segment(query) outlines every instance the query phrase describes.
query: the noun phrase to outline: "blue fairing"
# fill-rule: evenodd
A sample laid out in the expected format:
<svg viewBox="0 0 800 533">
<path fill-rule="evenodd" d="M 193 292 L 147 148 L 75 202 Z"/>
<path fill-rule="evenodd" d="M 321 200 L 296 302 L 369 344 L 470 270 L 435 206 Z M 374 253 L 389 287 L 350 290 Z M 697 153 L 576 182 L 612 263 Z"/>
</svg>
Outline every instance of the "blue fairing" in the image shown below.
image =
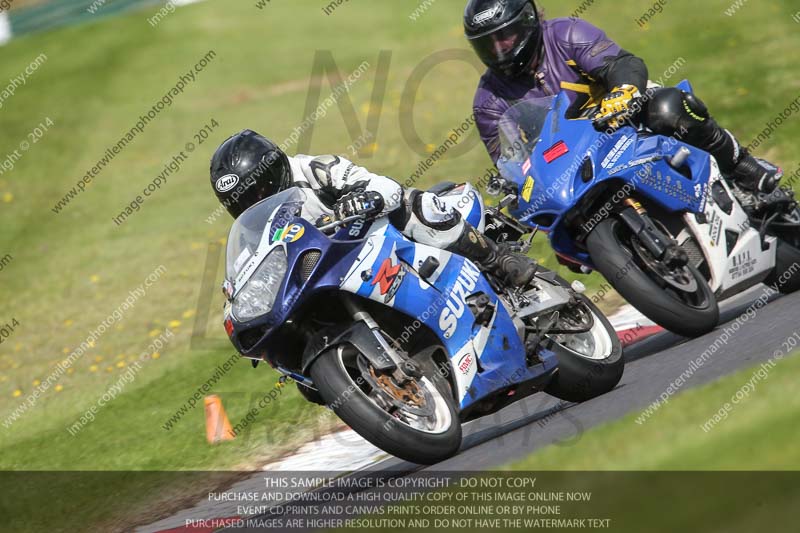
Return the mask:
<svg viewBox="0 0 800 533">
<path fill-rule="evenodd" d="M 301 218 L 291 218 L 286 225 L 298 224 L 303 226 L 305 231 L 301 239 L 285 244 L 288 267 L 288 273 L 280 287 L 276 299 L 276 303 L 270 313 L 257 319 L 240 324 L 241 328 L 265 327 L 275 329 L 289 318 L 291 314 L 317 291 L 339 287 L 339 279 L 347 269 L 341 260 L 361 246 L 363 242 L 353 241 L 334 241 L 318 231 L 314 225 Z M 320 272 L 320 276 L 303 282 L 300 275 L 301 269 L 300 261 L 304 254 L 314 249 L 322 254 L 315 270 Z M 259 346 L 251 350 L 239 349 L 244 355 L 251 355 L 258 351 Z M 273 236 L 275 232 L 273 228 L 269 233 Z M 311 280 L 315 281 L 309 286 Z"/>
<path fill-rule="evenodd" d="M 466 218 L 467 222 L 474 227 L 478 228 L 483 220 L 482 203 L 476 199 L 473 199 L 470 211 Z"/>
<path fill-rule="evenodd" d="M 272 311 L 259 319 L 240 325 L 229 312 L 226 317 L 237 325 L 231 341 L 246 355 L 266 354 L 269 359 L 270 337 L 306 302 L 321 292 L 345 290 L 375 300 L 425 324 L 439 339 L 450 355 L 458 383 L 460 404 L 464 408 L 484 397 L 512 385 L 544 376 L 556 367 L 556 356 L 545 349 L 539 355 L 544 362 L 529 368 L 526 363 L 525 350 L 510 317 L 487 281 L 472 263 L 459 256 L 423 246 L 408 240 L 383 218 L 364 230 L 366 238 L 351 240 L 345 237 L 352 233 L 343 230 L 337 233 L 338 240 L 328 238 L 303 219 L 295 218 L 286 222 L 287 226 L 301 224 L 304 229 L 300 238 L 274 246 L 285 246 L 288 268 Z M 496 309 L 495 317 L 488 328 L 476 324 L 472 313 L 463 298 L 481 291 L 489 296 Z M 442 260 L 435 279 L 431 284 L 420 278 L 416 271 L 420 257 L 436 253 Z M 265 337 L 248 351 L 241 346 L 239 332 L 262 327 Z M 320 257 L 310 277 L 304 282 L 301 275 L 303 255 L 312 250 L 320 251 Z M 395 268 L 392 285 L 380 283 L 382 264 Z"/>
<path fill-rule="evenodd" d="M 526 162 L 499 160 L 498 166 L 504 176 L 518 185 L 520 192 L 519 205 L 511 214 L 522 222 L 548 232 L 552 247 L 556 252 L 586 265 L 593 266 L 588 254 L 576 247 L 572 236 L 564 224 L 565 216 L 578 205 L 589 192 L 606 182 L 613 180 L 619 184 L 627 184 L 628 190 L 659 205 L 664 211 L 699 213 L 704 209 L 707 186 L 711 170 L 711 159 L 707 153 L 673 138 L 641 132 L 628 126 L 610 134 L 597 131 L 589 119 L 572 120 L 565 117 L 570 102 L 563 91 L 553 102 L 552 109 L 545 120 L 539 139 Z M 666 162 L 682 147 L 689 148 L 690 154 L 686 164 L 689 178 L 674 169 Z M 692 90 L 688 82 L 682 82 L 681 89 Z M 546 153 L 555 158 L 548 163 L 545 157 Z M 524 190 L 527 182 L 529 191 Z M 590 173 L 585 167 L 590 165 Z"/>
<path fill-rule="evenodd" d="M 694 93 L 692 84 L 687 80 L 685 79 L 678 83 L 676 87 L 686 92 L 690 93 Z"/>
<path fill-rule="evenodd" d="M 478 363 L 482 371 L 475 374 L 468 391 L 461 401 L 462 408 L 504 387 L 543 375 L 555 367 L 555 355 L 548 352 L 542 356 L 547 363 L 531 368 L 526 367 L 525 350 L 517 334 L 510 317 L 489 284 L 472 263 L 460 256 L 449 254 L 449 258 L 441 267 L 441 272 L 431 285 L 422 280 L 411 266 L 415 264 L 414 258 L 421 246 L 407 239 L 392 226 L 387 225 L 380 251 L 371 267 L 376 272 L 384 260 L 394 254 L 407 268 L 407 275 L 389 304 L 396 310 L 423 323 L 436 334 L 451 356 L 454 369 L 458 372 L 459 352 L 476 338 L 482 328 L 475 324 L 474 317 L 464 302 L 462 296 L 483 292 L 489 296 L 497 311 L 486 345 L 478 355 Z M 443 315 L 458 318 L 454 333 L 448 336 L 440 324 Z M 374 297 L 378 288 L 367 281 L 360 284 L 356 293 L 364 297 Z M 472 272 L 477 279 L 474 286 L 464 287 L 462 282 Z"/>
<path fill-rule="evenodd" d="M 392 306 L 410 317 L 421 317 L 426 325 L 435 332 L 452 357 L 454 369 L 458 373 L 457 355 L 462 347 L 476 338 L 483 327 L 475 324 L 474 318 L 461 296 L 482 292 L 490 296 L 492 305 L 496 306 L 496 314 L 484 348 L 478 355 L 479 366 L 483 370 L 476 374 L 466 395 L 461 402 L 462 408 L 504 387 L 540 376 L 555 367 L 556 359 L 554 353 L 544 350 L 542 356 L 546 363 L 531 368 L 527 367 L 524 347 L 509 315 L 493 290 L 482 274 L 476 274 L 477 280 L 475 287 L 463 291 L 459 278 L 478 270 L 471 262 L 460 256 L 452 254 L 430 289 L 421 288 L 425 283 L 412 272 L 415 282 L 403 283 Z M 397 255 L 405 264 L 413 264 L 416 244 L 407 240 L 392 227 L 387 232 L 397 246 Z M 448 337 L 440 326 L 441 315 L 455 316 L 461 311 L 454 333 Z"/>
</svg>

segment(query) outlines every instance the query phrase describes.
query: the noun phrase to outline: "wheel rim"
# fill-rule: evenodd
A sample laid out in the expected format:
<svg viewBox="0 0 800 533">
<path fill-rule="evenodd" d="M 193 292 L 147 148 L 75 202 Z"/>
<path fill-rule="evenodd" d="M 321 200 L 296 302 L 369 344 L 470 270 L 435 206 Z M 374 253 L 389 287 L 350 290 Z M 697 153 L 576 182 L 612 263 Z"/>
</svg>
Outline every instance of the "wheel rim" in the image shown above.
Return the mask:
<svg viewBox="0 0 800 533">
<path fill-rule="evenodd" d="M 644 247 L 639 240 L 634 237 L 631 240 L 631 244 L 640 260 L 644 262 L 650 272 L 658 276 L 659 280 L 671 287 L 679 291 L 687 293 L 693 293 L 698 291 L 698 283 L 694 276 L 687 266 L 683 266 L 675 269 L 671 269 L 662 262 L 655 259 Z"/>
<path fill-rule="evenodd" d="M 700 310 L 708 307 L 710 299 L 702 287 L 706 279 L 698 280 L 699 273 L 687 265 L 673 269 L 654 258 L 635 236 L 622 232 L 621 224 L 615 220 L 614 232 L 621 247 L 634 264 L 638 268 L 650 279 L 674 299 L 691 308 Z"/>
<path fill-rule="evenodd" d="M 563 348 L 578 356 L 592 360 L 603 360 L 609 357 L 613 349 L 613 341 L 604 323 L 596 312 L 583 302 L 581 306 L 584 313 L 590 314 L 593 321 L 593 327 L 588 331 L 579 333 L 547 335 L 548 338 Z"/>
<path fill-rule="evenodd" d="M 338 362 L 353 384 L 374 405 L 383 411 L 396 422 L 417 431 L 432 434 L 445 433 L 451 426 L 453 421 L 447 400 L 429 378 L 424 377 L 409 380 L 405 383 L 398 383 L 391 374 L 377 372 L 361 353 L 346 350 L 341 347 L 337 351 Z"/>
</svg>

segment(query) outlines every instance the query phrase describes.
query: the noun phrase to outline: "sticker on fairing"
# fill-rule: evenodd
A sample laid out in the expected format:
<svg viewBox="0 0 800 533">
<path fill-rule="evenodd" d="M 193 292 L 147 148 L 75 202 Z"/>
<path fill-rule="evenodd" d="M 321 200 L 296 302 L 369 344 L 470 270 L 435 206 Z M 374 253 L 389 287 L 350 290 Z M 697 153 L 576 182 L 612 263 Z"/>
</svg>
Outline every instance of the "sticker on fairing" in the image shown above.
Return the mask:
<svg viewBox="0 0 800 533">
<path fill-rule="evenodd" d="M 234 264 L 234 271 L 239 272 L 244 265 L 252 256 L 252 254 L 248 247 L 242 250 L 242 251 L 235 261 Z"/>
<path fill-rule="evenodd" d="M 521 193 L 522 198 L 527 202 L 530 202 L 531 197 L 535 182 L 531 176 L 528 176 L 523 186 Z"/>
<path fill-rule="evenodd" d="M 474 364 L 474 356 L 472 352 L 468 352 L 463 356 L 462 356 L 458 363 L 458 370 L 464 375 L 468 375 Z"/>
<path fill-rule="evenodd" d="M 281 241 L 284 242 L 295 242 L 304 236 L 305 228 L 302 224 L 292 224 L 277 231 L 273 237 L 273 242 Z"/>
<path fill-rule="evenodd" d="M 380 294 L 384 296 L 384 303 L 388 303 L 393 299 L 402 283 L 406 273 L 405 269 L 401 263 L 394 265 L 391 258 L 386 258 L 371 283 L 371 286 L 379 285 Z"/>
<path fill-rule="evenodd" d="M 615 165 L 620 158 L 627 150 L 634 141 L 633 137 L 623 136 L 615 145 L 603 160 L 601 166 L 606 169 Z"/>
<path fill-rule="evenodd" d="M 480 277 L 481 273 L 471 262 L 465 261 L 449 293 L 443 309 L 439 317 L 438 325 L 445 338 L 451 338 L 457 329 L 459 324 L 459 320 L 462 316 L 467 306 L 466 300 L 475 288 Z"/>
</svg>

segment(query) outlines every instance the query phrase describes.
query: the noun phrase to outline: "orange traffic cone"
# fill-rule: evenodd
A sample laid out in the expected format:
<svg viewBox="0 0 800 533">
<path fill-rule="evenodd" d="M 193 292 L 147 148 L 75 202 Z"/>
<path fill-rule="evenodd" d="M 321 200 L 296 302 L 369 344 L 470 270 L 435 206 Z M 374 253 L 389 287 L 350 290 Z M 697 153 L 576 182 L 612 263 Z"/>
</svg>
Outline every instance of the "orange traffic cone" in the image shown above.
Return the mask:
<svg viewBox="0 0 800 533">
<path fill-rule="evenodd" d="M 206 424 L 206 437 L 208 442 L 213 444 L 223 441 L 233 440 L 235 437 L 230 423 L 223 407 L 219 395 L 210 395 L 205 397 L 204 401 Z"/>
</svg>

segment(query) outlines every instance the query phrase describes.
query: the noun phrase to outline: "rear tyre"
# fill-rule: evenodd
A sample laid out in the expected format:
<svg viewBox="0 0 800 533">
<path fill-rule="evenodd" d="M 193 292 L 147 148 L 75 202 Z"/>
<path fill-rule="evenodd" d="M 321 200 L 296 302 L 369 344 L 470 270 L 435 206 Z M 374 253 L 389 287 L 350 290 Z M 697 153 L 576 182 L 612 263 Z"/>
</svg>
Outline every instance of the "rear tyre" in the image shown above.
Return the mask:
<svg viewBox="0 0 800 533">
<path fill-rule="evenodd" d="M 777 288 L 777 290 L 784 294 L 792 293 L 800 289 L 800 249 L 793 246 L 782 239 L 778 239 L 776 251 L 776 267 L 765 281 L 769 285 Z"/>
<path fill-rule="evenodd" d="M 648 258 L 620 220 L 611 218 L 599 223 L 587 237 L 587 247 L 595 267 L 623 297 L 646 316 L 664 328 L 686 337 L 700 336 L 714 329 L 719 321 L 719 311 L 716 298 L 708 283 L 699 271 L 690 264 L 672 272 L 657 271 L 657 264 L 652 258 Z M 668 274 L 674 275 L 677 279 L 667 281 Z"/>
<path fill-rule="evenodd" d="M 455 455 L 461 444 L 462 430 L 454 402 L 446 393 L 450 388 L 437 376 L 430 378 L 424 376 L 415 380 L 409 387 L 414 389 L 414 395 L 406 398 L 409 404 L 406 408 L 397 396 L 397 389 L 375 373 L 364 356 L 348 345 L 336 347 L 320 355 L 310 369 L 312 378 L 326 404 L 346 423 L 361 436 L 376 446 L 402 459 L 420 464 L 433 464 Z"/>
<path fill-rule="evenodd" d="M 556 354 L 559 363 L 558 370 L 545 390 L 549 394 L 569 402 L 583 402 L 612 391 L 622 378 L 625 363 L 621 343 L 612 325 L 599 309 L 587 297 L 581 296 L 580 300 L 591 314 L 594 322 L 592 329 L 588 332 L 580 334 L 549 335 L 543 346 Z"/>
<path fill-rule="evenodd" d="M 764 282 L 785 294 L 797 291 L 800 287 L 800 208 L 795 207 L 789 211 L 781 214 L 770 226 L 771 234 L 777 238 L 776 259 L 775 269 Z"/>
</svg>

